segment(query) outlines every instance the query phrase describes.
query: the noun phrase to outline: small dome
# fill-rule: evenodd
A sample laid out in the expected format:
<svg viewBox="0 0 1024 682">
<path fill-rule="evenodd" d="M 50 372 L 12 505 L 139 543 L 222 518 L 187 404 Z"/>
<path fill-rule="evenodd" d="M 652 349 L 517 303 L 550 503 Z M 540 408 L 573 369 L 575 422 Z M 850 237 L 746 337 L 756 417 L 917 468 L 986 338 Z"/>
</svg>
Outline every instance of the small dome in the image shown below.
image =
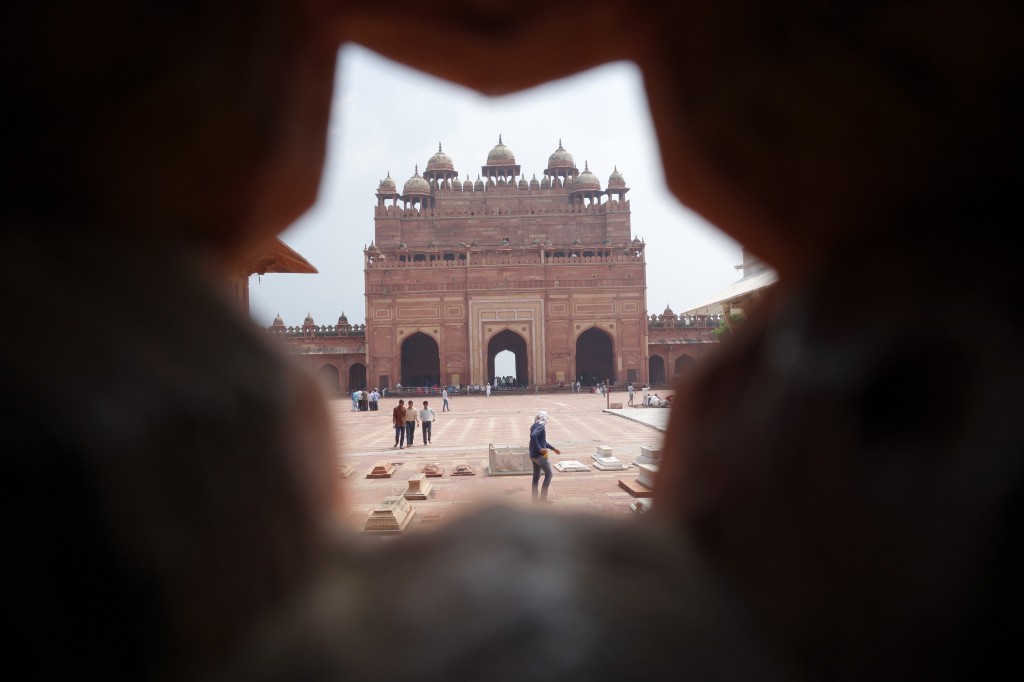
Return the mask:
<svg viewBox="0 0 1024 682">
<path fill-rule="evenodd" d="M 503 144 L 501 136 L 499 134 L 499 143 L 488 153 L 486 165 L 490 166 L 513 165 L 517 164 L 513 153 L 508 147 Z"/>
<path fill-rule="evenodd" d="M 540 183 L 537 179 L 535 173 L 529 183 L 529 187 L 532 189 L 536 189 L 540 188 Z"/>
<path fill-rule="evenodd" d="M 572 154 L 565 150 L 560 139 L 559 140 L 558 148 L 548 157 L 548 169 L 561 168 L 575 168 L 575 163 Z"/>
<path fill-rule="evenodd" d="M 304 320 L 304 326 L 307 325 L 313 325 L 314 321 L 311 315 L 312 314 L 307 313 L 307 315 Z"/>
<path fill-rule="evenodd" d="M 350 326 L 348 319 L 344 312 L 343 312 L 338 320 L 337 326 L 341 327 L 345 327 Z"/>
<path fill-rule="evenodd" d="M 520 177 L 518 184 L 518 188 L 522 190 L 529 189 L 529 182 L 525 179 L 525 174 Z"/>
<path fill-rule="evenodd" d="M 274 328 L 284 328 L 284 322 L 279 313 L 274 319 L 271 326 Z"/>
<path fill-rule="evenodd" d="M 484 183 L 478 173 L 478 177 L 473 187 L 474 191 L 484 191 Z"/>
<path fill-rule="evenodd" d="M 588 166 L 585 161 L 585 169 L 576 179 L 574 189 L 579 190 L 601 190 L 600 183 L 597 177 L 590 171 Z"/>
<path fill-rule="evenodd" d="M 439 142 L 438 150 L 428 161 L 425 172 L 436 171 L 454 171 L 454 167 L 452 159 L 442 151 L 441 145 Z"/>
<path fill-rule="evenodd" d="M 387 176 L 387 177 L 379 182 L 378 193 L 395 193 L 397 190 L 395 181 L 391 178 L 389 170 Z"/>
<path fill-rule="evenodd" d="M 609 189 L 616 188 L 626 188 L 626 184 L 622 174 L 618 171 L 616 166 L 613 171 L 613 172 L 609 177 L 607 186 Z"/>
<path fill-rule="evenodd" d="M 545 175 L 540 182 L 540 187 L 546 189 L 551 187 L 551 182 L 549 177 Z"/>
<path fill-rule="evenodd" d="M 468 173 L 463 183 L 463 191 L 473 191 L 473 183 L 469 178 Z"/>
<path fill-rule="evenodd" d="M 667 317 L 674 316 L 674 312 L 672 310 L 669 306 L 670 305 L 666 305 L 666 307 L 662 315 L 663 317 Z"/>
<path fill-rule="evenodd" d="M 418 164 L 415 170 L 414 176 L 407 180 L 403 188 L 403 195 L 430 195 L 430 187 L 427 181 L 418 174 Z"/>
</svg>

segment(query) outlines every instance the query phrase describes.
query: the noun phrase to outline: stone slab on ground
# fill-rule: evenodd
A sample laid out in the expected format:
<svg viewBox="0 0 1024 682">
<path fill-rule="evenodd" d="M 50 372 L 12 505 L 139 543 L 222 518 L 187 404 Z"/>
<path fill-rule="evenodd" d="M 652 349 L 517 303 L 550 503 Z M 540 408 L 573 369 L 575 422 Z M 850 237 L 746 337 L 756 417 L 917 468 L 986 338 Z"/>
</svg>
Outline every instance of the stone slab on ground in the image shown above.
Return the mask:
<svg viewBox="0 0 1024 682">
<path fill-rule="evenodd" d="M 421 473 L 423 473 L 427 478 L 442 477 L 446 469 L 437 462 L 433 462 L 425 465 Z"/>
<path fill-rule="evenodd" d="M 618 484 L 632 495 L 639 498 L 649 498 L 653 496 L 653 489 L 641 484 L 635 480 L 619 479 Z"/>
</svg>

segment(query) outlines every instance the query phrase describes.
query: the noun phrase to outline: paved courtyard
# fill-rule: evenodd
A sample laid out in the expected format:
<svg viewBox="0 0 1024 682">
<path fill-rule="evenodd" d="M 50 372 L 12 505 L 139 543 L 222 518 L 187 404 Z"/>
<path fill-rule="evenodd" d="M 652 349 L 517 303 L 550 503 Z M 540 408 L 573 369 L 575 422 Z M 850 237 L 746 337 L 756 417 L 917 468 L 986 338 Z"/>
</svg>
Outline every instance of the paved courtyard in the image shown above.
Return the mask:
<svg viewBox="0 0 1024 682">
<path fill-rule="evenodd" d="M 328 401 L 340 453 L 340 464 L 350 464 L 355 470 L 340 482 L 345 498 L 339 513 L 346 524 L 359 531 L 373 508 L 387 496 L 400 496 L 406 491 L 409 478 L 432 462 L 444 467 L 443 477 L 425 479 L 433 485 L 429 499 L 409 501 L 416 513 L 406 532 L 453 517 L 482 502 L 531 505 L 530 475 L 488 475 L 488 445 L 527 445 L 534 416 L 540 409 L 549 412 L 548 441 L 561 450 L 561 455 L 552 455 L 552 464 L 574 459 L 590 467 L 588 471 L 562 473 L 555 468 L 549 495 L 551 511 L 587 512 L 612 516 L 636 514 L 628 506 L 637 499 L 617 484 L 620 479 L 634 480 L 639 471 L 633 465 L 622 471 L 596 470 L 592 457 L 598 445 L 611 446 L 613 455 L 629 466 L 640 454 L 640 446 L 660 446 L 670 409 L 630 407 L 608 410 L 606 397 L 590 393 L 574 394 L 494 395 L 455 396 L 450 399 L 451 411 L 442 413 L 440 397 L 427 397 L 436 413 L 431 445 L 423 445 L 419 428 L 412 448 L 393 449 L 394 435 L 390 414 L 398 399 L 390 396 L 382 400 L 378 412 L 351 412 L 351 400 L 343 398 Z M 365 476 L 380 459 L 398 466 L 391 478 L 369 479 Z M 468 464 L 476 473 L 471 476 L 450 476 L 458 464 Z M 626 393 L 613 393 L 609 401 L 627 403 Z M 421 396 L 409 396 L 419 408 L 425 396 Z M 663 399 L 672 392 L 659 391 Z M 634 402 L 641 402 L 639 391 Z"/>
</svg>

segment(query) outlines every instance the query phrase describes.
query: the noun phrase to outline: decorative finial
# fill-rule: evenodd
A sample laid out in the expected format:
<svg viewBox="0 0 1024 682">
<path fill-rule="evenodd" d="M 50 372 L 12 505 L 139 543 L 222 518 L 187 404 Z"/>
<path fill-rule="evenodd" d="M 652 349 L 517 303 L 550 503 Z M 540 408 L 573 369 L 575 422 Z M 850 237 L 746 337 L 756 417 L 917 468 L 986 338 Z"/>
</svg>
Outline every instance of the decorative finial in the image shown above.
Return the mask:
<svg viewBox="0 0 1024 682">
<path fill-rule="evenodd" d="M 502 136 L 499 132 L 499 145 L 503 145 Z"/>
<path fill-rule="evenodd" d="M 558 147 L 559 150 L 563 150 L 563 145 L 562 140 L 563 139 L 559 138 Z"/>
<path fill-rule="evenodd" d="M 442 151 L 441 142 L 439 142 L 438 151 L 440 153 Z"/>
<path fill-rule="evenodd" d="M 417 175 L 418 177 L 418 164 L 415 164 L 414 169 L 414 175 Z"/>
<path fill-rule="evenodd" d="M 589 172 L 588 160 L 585 160 L 585 171 L 583 172 Z"/>
</svg>

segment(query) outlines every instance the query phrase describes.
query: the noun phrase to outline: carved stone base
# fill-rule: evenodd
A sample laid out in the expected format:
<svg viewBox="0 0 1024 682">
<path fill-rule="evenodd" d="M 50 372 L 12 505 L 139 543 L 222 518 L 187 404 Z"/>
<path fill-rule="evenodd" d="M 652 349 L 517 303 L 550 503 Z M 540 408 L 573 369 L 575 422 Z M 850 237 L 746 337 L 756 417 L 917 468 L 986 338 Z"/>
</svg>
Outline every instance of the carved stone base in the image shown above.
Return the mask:
<svg viewBox="0 0 1024 682">
<path fill-rule="evenodd" d="M 599 470 L 605 471 L 612 470 L 622 470 L 626 469 L 626 465 L 622 461 L 615 457 L 604 457 L 602 458 L 594 457 L 594 466 Z"/>
<path fill-rule="evenodd" d="M 613 457 L 613 449 L 611 446 L 597 445 L 596 452 L 592 455 L 592 459 L 596 460 L 609 458 Z"/>
<path fill-rule="evenodd" d="M 363 527 L 363 532 L 372 533 L 398 533 L 406 529 L 413 518 L 414 510 L 405 498 L 398 496 L 387 496 L 372 510 Z"/>
<path fill-rule="evenodd" d="M 553 466 L 558 470 L 564 472 L 575 472 L 590 471 L 589 467 L 576 460 L 565 460 L 557 463 Z"/>
<path fill-rule="evenodd" d="M 660 464 L 661 452 L 661 448 L 654 446 L 641 446 L 641 454 L 636 459 L 634 463 L 638 465 L 643 464 L 654 465 L 656 466 Z"/>
<path fill-rule="evenodd" d="M 450 475 L 453 476 L 470 476 L 475 475 L 475 471 L 470 465 L 463 463 L 458 463 L 455 467 Z"/>
<path fill-rule="evenodd" d="M 426 464 L 421 472 L 427 477 L 442 477 L 444 473 L 444 468 L 439 463 L 435 462 Z"/>
<path fill-rule="evenodd" d="M 349 464 L 339 464 L 338 470 L 340 477 L 344 478 L 348 478 L 356 470 L 353 466 Z"/>
<path fill-rule="evenodd" d="M 406 491 L 403 493 L 403 497 L 408 500 L 425 500 L 429 497 L 432 487 L 432 483 L 426 481 L 426 475 L 421 472 L 410 477 Z"/>
<path fill-rule="evenodd" d="M 386 460 L 379 460 L 367 474 L 366 478 L 370 479 L 383 478 L 390 478 L 397 469 L 396 465 Z"/>
<path fill-rule="evenodd" d="M 636 478 L 636 480 L 639 484 L 649 488 L 653 488 L 658 467 L 656 465 L 648 464 L 638 464 L 639 473 Z"/>
</svg>

